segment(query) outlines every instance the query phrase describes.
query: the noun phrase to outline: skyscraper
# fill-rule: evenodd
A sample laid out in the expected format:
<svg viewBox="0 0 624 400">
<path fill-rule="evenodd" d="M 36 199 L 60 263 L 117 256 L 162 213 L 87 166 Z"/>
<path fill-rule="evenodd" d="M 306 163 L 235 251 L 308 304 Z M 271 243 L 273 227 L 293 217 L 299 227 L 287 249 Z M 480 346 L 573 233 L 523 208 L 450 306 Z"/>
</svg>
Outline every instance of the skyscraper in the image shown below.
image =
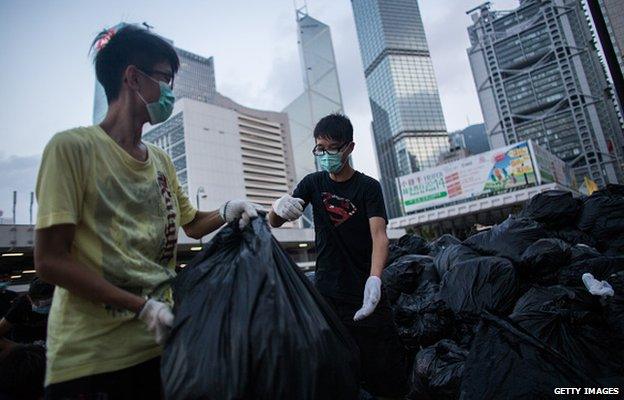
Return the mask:
<svg viewBox="0 0 624 400">
<path fill-rule="evenodd" d="M 448 138 L 436 81 L 418 5 L 417 0 L 351 0 L 373 117 L 373 133 L 381 175 L 381 182 L 388 214 L 392 218 L 402 215 L 396 182 L 397 177 L 435 166 L 439 155 L 448 148 Z"/>
<path fill-rule="evenodd" d="M 288 114 L 295 159 L 296 179 L 300 180 L 306 175 L 317 170 L 312 150 L 315 144 L 313 133 L 314 126 L 322 117 L 335 112 L 343 112 L 342 100 L 331 35 L 329 26 L 308 15 L 304 7 L 296 11 L 299 50 L 301 61 L 302 75 L 304 83 L 304 92 L 287 106 L 283 111 Z"/>
<path fill-rule="evenodd" d="M 177 54 L 180 60 L 180 67 L 176 75 L 174 85 L 174 94 L 177 100 L 182 98 L 186 98 L 206 102 L 210 102 L 212 98 L 216 95 L 216 86 L 213 57 L 206 58 L 179 48 L 175 48 Z M 93 123 L 97 124 L 102 121 L 106 114 L 107 110 L 107 102 L 104 90 L 100 83 L 96 79 L 95 84 L 93 116 Z"/>
<path fill-rule="evenodd" d="M 487 2 L 469 11 L 474 24 L 468 28 L 471 45 L 468 54 L 491 147 L 495 148 L 529 139 L 534 140 L 573 167 L 578 182 L 587 176 L 600 185 L 621 180 L 621 132 L 604 71 L 597 54 L 581 0 L 522 0 L 518 8 L 508 11 L 491 10 L 491 3 Z"/>
<path fill-rule="evenodd" d="M 624 0 L 591 0 L 587 2 L 595 26 L 613 82 L 615 93 L 620 109 L 620 114 L 624 116 Z"/>
</svg>

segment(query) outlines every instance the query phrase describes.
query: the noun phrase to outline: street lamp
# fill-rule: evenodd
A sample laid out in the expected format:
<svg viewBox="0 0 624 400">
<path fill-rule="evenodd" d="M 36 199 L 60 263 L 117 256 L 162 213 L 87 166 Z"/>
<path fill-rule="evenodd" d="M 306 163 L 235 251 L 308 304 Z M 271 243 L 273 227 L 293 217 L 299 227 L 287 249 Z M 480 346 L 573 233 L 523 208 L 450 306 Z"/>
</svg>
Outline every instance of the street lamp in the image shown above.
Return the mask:
<svg viewBox="0 0 624 400">
<path fill-rule="evenodd" d="M 197 209 L 199 212 L 200 206 L 200 195 L 201 193 L 201 198 L 205 198 L 208 196 L 205 194 L 205 190 L 203 186 L 199 186 L 196 193 L 196 203 Z M 202 243 L 202 239 L 200 236 L 199 242 L 200 244 Z"/>
</svg>

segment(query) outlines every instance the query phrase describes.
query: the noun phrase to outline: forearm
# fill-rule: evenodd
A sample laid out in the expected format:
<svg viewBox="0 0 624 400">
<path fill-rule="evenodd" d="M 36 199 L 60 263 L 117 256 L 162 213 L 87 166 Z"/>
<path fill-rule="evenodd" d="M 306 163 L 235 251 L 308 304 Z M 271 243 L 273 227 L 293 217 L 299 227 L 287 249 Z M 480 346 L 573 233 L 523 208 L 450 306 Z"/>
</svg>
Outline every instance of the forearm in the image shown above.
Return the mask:
<svg viewBox="0 0 624 400">
<path fill-rule="evenodd" d="M 371 266 L 370 275 L 380 277 L 387 261 L 388 255 L 388 248 L 389 242 L 386 236 L 382 238 L 373 238 L 373 247 L 371 259 Z"/>
<path fill-rule="evenodd" d="M 145 302 L 144 298 L 117 287 L 112 284 L 100 275 L 83 264 L 76 261 L 69 255 L 46 260 L 36 263 L 36 268 L 38 273 L 43 280 L 55 285 L 59 286 L 80 297 L 93 302 L 106 304 L 116 308 L 128 310 L 135 313 L 139 311 Z"/>
<path fill-rule="evenodd" d="M 272 210 L 269 213 L 269 222 L 271 226 L 277 228 L 282 226 L 287 221 L 283 218 L 278 215 Z"/>
<path fill-rule="evenodd" d="M 188 236 L 197 239 L 207 235 L 220 228 L 225 222 L 219 214 L 218 210 L 208 212 L 198 211 L 195 217 L 184 229 Z"/>
</svg>

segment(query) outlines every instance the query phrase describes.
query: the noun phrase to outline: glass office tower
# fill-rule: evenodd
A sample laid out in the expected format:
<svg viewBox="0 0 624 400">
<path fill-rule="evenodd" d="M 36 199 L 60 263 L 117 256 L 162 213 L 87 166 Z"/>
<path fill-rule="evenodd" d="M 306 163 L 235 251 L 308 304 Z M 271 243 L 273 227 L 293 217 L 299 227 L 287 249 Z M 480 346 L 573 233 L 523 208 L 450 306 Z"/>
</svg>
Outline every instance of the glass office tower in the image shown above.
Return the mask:
<svg viewBox="0 0 624 400">
<path fill-rule="evenodd" d="M 417 0 L 351 0 L 373 117 L 373 133 L 380 170 L 386 208 L 391 219 L 402 215 L 396 183 L 397 177 L 435 166 L 439 155 L 448 148 L 448 138 L 435 76 Z"/>
</svg>

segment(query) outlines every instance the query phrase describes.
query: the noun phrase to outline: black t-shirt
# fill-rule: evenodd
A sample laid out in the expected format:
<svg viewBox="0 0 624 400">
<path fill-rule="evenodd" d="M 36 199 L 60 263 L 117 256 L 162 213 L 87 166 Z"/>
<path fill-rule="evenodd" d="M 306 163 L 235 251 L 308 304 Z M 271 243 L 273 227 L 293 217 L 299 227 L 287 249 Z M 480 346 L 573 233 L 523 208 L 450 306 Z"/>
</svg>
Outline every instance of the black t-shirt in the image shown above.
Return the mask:
<svg viewBox="0 0 624 400">
<path fill-rule="evenodd" d="M 32 311 L 32 305 L 28 298 L 23 295 L 16 299 L 7 313 L 4 318 L 12 324 L 12 328 L 10 338 L 15 341 L 21 343 L 31 343 L 37 341 L 46 341 L 46 335 L 48 314 L 42 314 Z"/>
<path fill-rule="evenodd" d="M 350 179 L 344 182 L 334 182 L 327 172 L 318 172 L 307 175 L 294 189 L 293 196 L 304 200 L 306 204 L 312 203 L 314 216 L 316 249 L 317 253 L 315 283 L 318 290 L 325 296 L 361 301 L 366 280 L 370 274 L 372 247 L 369 219 L 373 217 L 382 217 L 387 221 L 382 192 L 379 182 L 372 178 L 356 171 Z"/>
</svg>

